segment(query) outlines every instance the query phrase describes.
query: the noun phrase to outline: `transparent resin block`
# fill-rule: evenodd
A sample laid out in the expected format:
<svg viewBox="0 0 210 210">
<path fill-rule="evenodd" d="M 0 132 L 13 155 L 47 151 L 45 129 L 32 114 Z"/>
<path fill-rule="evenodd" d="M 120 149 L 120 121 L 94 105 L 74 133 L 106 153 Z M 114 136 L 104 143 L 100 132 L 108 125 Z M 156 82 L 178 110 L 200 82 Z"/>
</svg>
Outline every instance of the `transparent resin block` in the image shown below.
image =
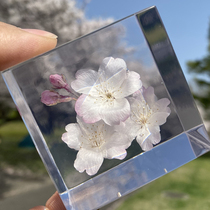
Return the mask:
<svg viewBox="0 0 210 210">
<path fill-rule="evenodd" d="M 68 210 L 84 210 L 97 209 L 141 187 L 209 151 L 210 145 L 208 136 L 165 29 L 156 8 L 151 7 L 123 19 L 85 36 L 61 46 L 47 53 L 4 71 L 2 75 L 39 153 L 65 205 Z"/>
</svg>

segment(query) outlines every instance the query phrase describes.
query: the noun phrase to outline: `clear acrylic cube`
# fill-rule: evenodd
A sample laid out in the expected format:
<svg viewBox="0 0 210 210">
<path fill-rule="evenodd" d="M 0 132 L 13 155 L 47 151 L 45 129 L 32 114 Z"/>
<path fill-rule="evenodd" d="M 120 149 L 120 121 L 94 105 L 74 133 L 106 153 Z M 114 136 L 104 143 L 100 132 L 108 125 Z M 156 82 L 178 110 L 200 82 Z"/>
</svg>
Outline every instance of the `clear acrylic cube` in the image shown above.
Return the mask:
<svg viewBox="0 0 210 210">
<path fill-rule="evenodd" d="M 67 210 L 84 210 L 97 209 L 110 203 L 158 178 L 209 151 L 210 147 L 209 138 L 169 39 L 156 7 L 151 7 L 127 17 L 92 33 L 60 46 L 49 52 L 11 68 L 2 73 L 4 79 L 16 105 L 40 155 L 44 164 L 58 191 Z M 102 124 L 112 132 L 107 138 L 107 130 L 100 130 L 103 136 L 103 140 L 84 140 L 72 127 L 92 126 Z M 127 107 L 125 113 L 119 108 L 117 100 L 124 101 Z M 125 92 L 124 97 L 116 92 L 116 87 L 121 88 Z M 161 111 L 155 111 L 150 107 L 152 103 L 158 105 Z M 101 101 L 95 105 L 91 100 L 95 97 Z M 86 153 L 77 157 L 81 149 L 85 149 Z M 102 160 L 101 166 L 95 165 L 102 155 Z M 70 140 L 69 146 L 61 138 Z M 135 127 L 138 133 L 131 135 Z M 69 133 L 64 129 L 69 124 Z M 149 96 L 153 98 L 153 102 L 149 103 Z M 113 83 L 110 90 L 109 80 Z M 141 108 L 137 109 L 136 100 Z M 68 133 L 65 138 L 63 138 L 63 133 Z M 76 98 L 72 99 L 72 91 Z M 160 116 L 157 121 L 155 117 L 150 116 Z M 108 92 L 114 88 L 115 92 Z M 110 73 L 112 69 L 117 72 Z M 89 144 L 85 141 L 93 141 Z M 118 150 L 123 151 L 120 155 Z M 122 70 L 125 65 L 127 69 Z M 127 123 L 129 118 L 131 124 Z M 107 117 L 108 112 L 112 113 Z M 158 121 L 164 118 L 163 122 Z M 73 138 L 78 139 L 73 142 Z M 140 75 L 140 79 L 136 78 Z M 143 118 L 139 118 L 140 114 Z"/>
</svg>

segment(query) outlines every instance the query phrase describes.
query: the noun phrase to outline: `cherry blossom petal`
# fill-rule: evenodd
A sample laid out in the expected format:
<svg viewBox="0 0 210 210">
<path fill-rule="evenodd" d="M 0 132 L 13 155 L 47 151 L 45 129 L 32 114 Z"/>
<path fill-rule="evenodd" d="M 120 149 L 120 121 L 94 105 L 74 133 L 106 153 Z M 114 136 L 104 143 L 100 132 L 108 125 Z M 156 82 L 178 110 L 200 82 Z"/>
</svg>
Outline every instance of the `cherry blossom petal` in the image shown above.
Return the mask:
<svg viewBox="0 0 210 210">
<path fill-rule="evenodd" d="M 98 78 L 98 74 L 97 72 L 93 70 L 81 69 L 76 72 L 76 80 L 75 80 L 71 83 L 71 87 L 77 92 L 81 93 L 88 94 L 94 84 L 95 86 Z"/>
<path fill-rule="evenodd" d="M 135 122 L 141 123 L 139 121 L 142 117 L 143 115 L 146 118 L 148 118 L 147 115 L 148 112 L 150 111 L 147 106 L 144 100 L 142 103 L 141 101 L 133 98 L 131 100 L 129 97 L 129 101 L 131 105 L 131 119 Z"/>
<path fill-rule="evenodd" d="M 103 59 L 102 63 L 99 68 L 98 73 L 105 78 L 102 78 L 106 80 L 110 78 L 111 78 L 111 77 L 119 72 L 125 71 L 126 73 L 127 67 L 127 66 L 124 60 L 119 58 L 114 59 L 113 57 L 107 57 Z"/>
<path fill-rule="evenodd" d="M 108 134 L 112 135 L 113 133 L 113 127 L 110 131 L 106 128 L 111 126 L 108 126 L 101 120 L 95 123 L 85 123 L 82 118 L 77 115 L 77 121 L 80 127 L 81 131 L 86 138 L 88 138 L 88 135 L 89 137 L 91 133 L 96 133 L 96 132 L 105 134 L 105 129 L 106 131 L 107 136 Z"/>
<path fill-rule="evenodd" d="M 118 92 L 122 91 L 120 90 L 121 88 L 120 87 L 125 79 L 126 79 L 126 71 L 123 69 L 121 69 L 112 76 L 106 80 L 106 84 L 109 88 L 110 89 L 114 91 L 120 91 Z"/>
<path fill-rule="evenodd" d="M 74 167 L 81 173 L 85 171 L 86 169 L 86 173 L 91 176 L 97 173 L 103 162 L 103 158 L 104 160 L 102 153 L 98 153 L 93 151 L 94 150 L 88 150 L 84 148 L 81 148 L 77 154 L 77 157 L 74 163 Z"/>
<path fill-rule="evenodd" d="M 111 147 L 107 150 L 107 154 L 106 154 L 105 158 L 112 159 L 119 159 L 121 160 L 125 158 L 127 154 L 127 153 L 124 147 L 123 147 L 117 146 L 119 147 Z"/>
<path fill-rule="evenodd" d="M 129 103 L 130 101 L 131 109 L 131 110 L 137 113 L 143 113 L 143 110 L 146 105 L 146 103 L 143 99 L 143 102 L 142 100 L 138 100 L 138 99 L 132 97 L 128 97 Z"/>
<path fill-rule="evenodd" d="M 121 99 L 115 99 L 113 106 L 101 106 L 100 114 L 101 118 L 102 119 L 103 119 L 106 124 L 111 125 L 118 125 L 121 123 L 119 122 L 124 122 L 130 115 L 130 105 L 127 99 L 123 98 Z"/>
<path fill-rule="evenodd" d="M 157 125 L 161 125 L 165 123 L 166 121 L 166 119 L 169 115 L 169 113 L 163 112 L 156 112 L 155 114 L 154 112 L 150 118 L 149 117 L 148 124 Z"/>
<path fill-rule="evenodd" d="M 153 144 L 150 142 L 152 141 L 146 140 L 140 145 L 142 149 L 142 150 L 147 151 L 151 150 L 153 148 Z"/>
<path fill-rule="evenodd" d="M 42 92 L 41 97 L 41 102 L 48 106 L 57 105 L 55 104 L 59 103 L 59 100 L 60 96 L 58 92 L 53 91 L 49 90 L 46 90 Z"/>
<path fill-rule="evenodd" d="M 145 100 L 148 104 L 150 108 L 152 107 L 157 100 L 157 98 L 154 93 L 154 88 L 150 86 L 151 87 L 147 87 L 149 88 L 143 90 L 143 95 Z"/>
<path fill-rule="evenodd" d="M 115 125 L 114 128 L 117 132 L 113 135 L 111 140 L 113 145 L 116 146 L 117 146 L 118 143 L 120 146 L 120 142 L 118 142 L 122 139 L 123 144 L 125 145 L 128 146 L 124 148 L 128 148 L 132 142 L 136 137 L 140 128 L 140 126 L 134 122 L 134 121 L 129 118 L 124 122 L 121 122 L 120 125 Z M 119 136 L 120 138 L 116 138 L 115 136 L 116 134 L 121 136 Z M 127 141 L 127 145 L 126 145 L 126 141 Z M 113 139 L 115 138 L 116 140 Z"/>
<path fill-rule="evenodd" d="M 105 82 L 105 85 L 109 87 L 108 88 L 114 91 L 114 90 L 118 89 L 126 78 L 126 73 L 127 67 L 124 61 L 124 60 L 118 58 L 116 59 L 110 57 L 103 59 L 103 62 L 100 67 L 98 72 L 99 76 L 99 81 L 102 85 L 103 82 Z"/>
<path fill-rule="evenodd" d="M 106 146 L 107 148 L 114 147 L 124 147 L 122 148 L 127 149 L 130 145 L 132 141 L 129 137 L 126 132 L 123 132 L 125 131 L 121 129 L 117 132 L 113 132 L 113 131 L 112 129 L 112 134 L 109 139 L 108 137 L 107 140 L 107 146 Z M 111 127 L 110 125 L 109 127 Z M 107 127 L 105 128 L 107 129 Z M 107 132 L 107 130 L 105 131 Z"/>
<path fill-rule="evenodd" d="M 140 89 L 142 85 L 142 83 L 140 79 L 140 75 L 137 73 L 133 71 L 129 71 L 127 74 L 127 77 L 122 84 L 120 88 L 120 90 L 116 97 L 117 98 L 121 98 L 126 97 L 134 93 Z"/>
<path fill-rule="evenodd" d="M 170 100 L 166 98 L 163 98 L 157 101 L 156 102 L 152 107 L 152 111 L 155 112 L 166 112 L 170 113 L 170 109 L 171 108 L 167 107 L 170 103 Z"/>
<path fill-rule="evenodd" d="M 160 132 L 156 132 L 154 133 L 150 133 L 152 134 L 148 137 L 147 141 L 150 141 L 153 145 L 157 144 L 161 141 L 161 137 Z"/>
<path fill-rule="evenodd" d="M 151 133 L 159 133 L 160 132 L 160 128 L 159 125 L 156 125 L 150 124 L 149 123 L 148 128 Z"/>
<path fill-rule="evenodd" d="M 81 135 L 81 133 L 79 125 L 75 123 L 70 123 L 72 124 L 68 124 L 65 129 L 66 129 L 67 132 L 63 134 L 61 138 L 69 147 L 73 149 L 78 150 L 80 149 L 81 141 L 80 141 L 82 133 Z"/>
<path fill-rule="evenodd" d="M 147 141 L 146 140 L 149 136 L 151 134 L 148 128 L 146 127 L 148 126 L 142 126 L 141 130 L 140 128 L 138 133 L 136 139 L 140 146 L 145 142 L 143 141 Z"/>
<path fill-rule="evenodd" d="M 79 116 L 81 116 L 83 118 L 84 122 L 89 123 L 94 123 L 100 120 L 101 118 L 99 114 L 100 110 L 100 106 L 96 106 L 98 105 L 94 104 L 94 101 L 90 96 L 83 94 L 77 100 L 75 106 L 75 110 Z"/>
<path fill-rule="evenodd" d="M 156 133 L 152 133 L 151 130 L 145 127 L 144 126 L 145 131 L 145 135 L 143 136 L 147 137 L 142 141 L 143 140 L 139 138 L 144 137 L 140 135 L 137 136 L 137 142 L 141 144 L 140 145 L 142 149 L 142 150 L 147 151 L 151 150 L 153 148 L 153 144 L 156 144 L 160 142 L 161 138 L 159 131 L 159 126 L 154 126 L 152 130 L 153 131 Z"/>
</svg>

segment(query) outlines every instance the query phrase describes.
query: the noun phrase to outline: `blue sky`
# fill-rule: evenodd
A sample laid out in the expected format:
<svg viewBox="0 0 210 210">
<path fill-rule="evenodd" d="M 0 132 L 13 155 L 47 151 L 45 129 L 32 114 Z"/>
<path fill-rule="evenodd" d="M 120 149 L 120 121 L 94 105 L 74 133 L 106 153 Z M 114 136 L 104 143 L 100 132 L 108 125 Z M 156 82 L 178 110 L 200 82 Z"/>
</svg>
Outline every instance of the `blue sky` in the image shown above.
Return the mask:
<svg viewBox="0 0 210 210">
<path fill-rule="evenodd" d="M 189 80 L 193 77 L 187 74 L 186 61 L 193 60 L 201 58 L 206 55 L 207 49 L 207 44 L 208 26 L 210 18 L 210 0 L 182 0 L 184 1 L 178 0 L 91 0 L 86 9 L 86 16 L 91 19 L 92 18 L 106 18 L 111 17 L 117 20 L 151 6 L 155 5 L 159 12 L 164 24 L 177 56 L 181 66 L 188 80 Z"/>
</svg>

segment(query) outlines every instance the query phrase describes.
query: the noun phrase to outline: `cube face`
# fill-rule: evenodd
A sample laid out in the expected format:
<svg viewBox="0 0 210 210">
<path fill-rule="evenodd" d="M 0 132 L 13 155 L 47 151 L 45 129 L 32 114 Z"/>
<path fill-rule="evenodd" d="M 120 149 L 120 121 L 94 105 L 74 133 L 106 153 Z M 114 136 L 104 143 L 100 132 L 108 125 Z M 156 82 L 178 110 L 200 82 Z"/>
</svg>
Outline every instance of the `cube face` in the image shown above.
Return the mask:
<svg viewBox="0 0 210 210">
<path fill-rule="evenodd" d="M 203 124 L 177 59 L 156 8 L 151 7 L 83 37 L 59 47 L 50 52 L 3 72 L 3 77 L 43 161 L 67 209 L 96 209 L 109 203 L 131 192 L 209 151 L 210 143 Z M 71 101 L 47 107 L 42 100 L 43 92 L 52 89 L 51 94 L 66 96 L 67 84 L 75 89 L 76 85 L 72 85 L 80 76 L 93 70 L 99 72 L 105 59 L 110 58 L 109 63 L 117 62 L 109 57 L 124 59 L 129 73 L 134 72 L 139 75 L 143 86 L 140 95 L 146 100 L 149 95 L 156 96 L 156 100 L 170 101 L 170 105 L 161 104 L 165 107 L 163 112 L 168 114 L 166 122 L 152 126 L 160 130 L 155 134 L 160 134 L 162 140 L 149 151 L 144 152 L 136 140 L 130 142 L 130 146 L 124 146 L 123 149 L 127 151 L 127 156 L 123 159 L 104 158 L 103 163 L 97 172 L 91 175 L 85 172 L 81 173 L 73 166 L 79 151 L 83 146 L 68 147 L 66 143 L 60 139 L 65 132 L 65 125 L 79 123 L 77 114 L 82 112 L 77 101 Z M 112 132 L 118 131 L 117 137 L 123 138 L 130 129 L 116 126 L 109 122 L 109 129 L 117 128 Z M 56 82 L 48 79 L 52 75 L 65 75 L 60 79 L 66 84 L 61 88 Z M 132 92 L 124 98 L 130 97 L 130 106 L 135 108 L 136 99 Z M 47 102 L 53 103 L 54 98 L 49 98 L 47 94 Z M 77 91 L 76 95 L 80 97 L 85 93 Z M 102 117 L 100 122 L 107 122 L 107 117 Z M 58 100 L 69 101 L 69 96 Z M 86 113 L 81 116 L 83 125 Z M 93 92 L 95 82 L 89 90 Z M 79 74 L 77 70 L 82 70 L 83 74 Z M 154 94 L 150 92 L 152 86 Z M 75 103 L 78 108 L 75 112 Z M 92 124 L 86 120 L 87 125 Z M 81 104 L 86 104 L 84 99 Z M 119 81 L 115 81 L 117 87 Z M 72 129 L 69 135 L 72 137 Z M 93 113 L 97 113 L 97 108 Z M 148 141 L 149 136 L 144 141 Z M 57 89 L 55 94 L 55 85 Z M 130 128 L 134 127 L 132 123 Z"/>
</svg>

